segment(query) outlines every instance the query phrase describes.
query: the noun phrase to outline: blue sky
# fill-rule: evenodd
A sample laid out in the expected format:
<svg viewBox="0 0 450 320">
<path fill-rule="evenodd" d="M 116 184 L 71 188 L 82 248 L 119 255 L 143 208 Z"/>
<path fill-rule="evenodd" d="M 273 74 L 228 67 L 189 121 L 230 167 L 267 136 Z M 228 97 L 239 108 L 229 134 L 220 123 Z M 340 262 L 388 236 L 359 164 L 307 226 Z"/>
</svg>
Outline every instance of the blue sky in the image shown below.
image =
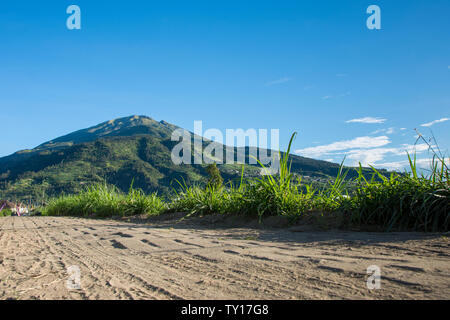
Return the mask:
<svg viewBox="0 0 450 320">
<path fill-rule="evenodd" d="M 382 167 L 398 168 L 405 159 L 404 150 L 410 150 L 415 141 L 415 127 L 428 136 L 432 130 L 444 152 L 450 148 L 450 82 L 450 4 L 449 0 L 417 1 L 321 1 L 187 1 L 81 1 L 19 1 L 3 2 L 0 8 L 0 106 L 2 127 L 0 143 L 0 157 L 21 149 L 32 148 L 55 137 L 111 119 L 135 114 L 145 115 L 193 130 L 193 120 L 202 120 L 204 129 L 249 128 L 280 129 L 281 145 L 284 149 L 293 130 L 299 132 L 293 148 L 298 154 L 338 162 L 347 154 L 346 164 L 352 165 L 360 161 Z M 81 7 L 82 30 L 66 29 L 66 9 L 71 3 Z M 366 7 L 376 3 L 381 9 L 381 30 L 368 30 Z M 426 159 L 426 148 L 418 146 L 418 158 Z"/>
</svg>

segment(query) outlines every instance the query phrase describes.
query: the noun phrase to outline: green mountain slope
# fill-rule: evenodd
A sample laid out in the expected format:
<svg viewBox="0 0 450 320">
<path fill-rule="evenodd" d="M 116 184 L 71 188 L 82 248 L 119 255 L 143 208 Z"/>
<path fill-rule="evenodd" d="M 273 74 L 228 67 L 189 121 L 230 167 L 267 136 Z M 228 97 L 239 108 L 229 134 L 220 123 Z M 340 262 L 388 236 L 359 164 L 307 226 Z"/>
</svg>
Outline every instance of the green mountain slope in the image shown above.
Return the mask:
<svg viewBox="0 0 450 320">
<path fill-rule="evenodd" d="M 122 191 L 127 191 L 132 183 L 134 187 L 143 189 L 147 193 L 157 191 L 161 194 L 167 194 L 177 185 L 176 180 L 184 181 L 188 184 L 206 182 L 207 173 L 204 165 L 175 165 L 171 160 L 171 151 L 176 142 L 170 140 L 172 132 L 179 127 L 163 121 L 159 122 L 145 116 L 134 116 L 109 121 L 87 129 L 80 130 L 45 143 L 31 150 L 24 150 L 0 159 L 0 198 L 25 200 L 26 199 L 38 200 L 46 196 L 52 196 L 62 193 L 72 193 L 80 191 L 83 187 L 92 183 L 105 182 L 118 186 Z M 295 156 L 291 156 L 293 172 L 311 177 L 316 180 L 324 179 L 337 174 L 338 165 L 326 162 Z M 240 165 L 220 165 L 218 166 L 225 181 L 238 180 L 240 176 Z M 246 165 L 245 176 L 258 176 L 260 167 Z"/>
</svg>

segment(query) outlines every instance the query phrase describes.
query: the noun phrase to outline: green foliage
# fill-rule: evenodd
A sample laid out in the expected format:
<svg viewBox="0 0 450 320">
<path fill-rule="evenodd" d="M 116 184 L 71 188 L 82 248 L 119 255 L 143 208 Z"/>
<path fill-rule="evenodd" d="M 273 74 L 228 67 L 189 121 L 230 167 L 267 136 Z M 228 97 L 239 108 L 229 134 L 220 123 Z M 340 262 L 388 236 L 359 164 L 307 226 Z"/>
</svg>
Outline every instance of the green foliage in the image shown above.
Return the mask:
<svg viewBox="0 0 450 320">
<path fill-rule="evenodd" d="M 280 164 L 279 173 L 275 175 L 266 174 L 248 187 L 243 196 L 245 200 L 241 210 L 246 213 L 255 212 L 261 220 L 264 215 L 285 215 L 298 216 L 311 209 L 312 203 L 310 200 L 314 193 L 308 186 L 305 194 L 300 187 L 301 185 L 301 180 L 294 181 L 291 171 L 291 163 L 288 162 L 291 145 L 296 135 L 296 132 L 291 137 L 287 151 L 282 155 L 279 153 Z M 258 160 L 258 161 L 265 173 L 269 170 Z"/>
<path fill-rule="evenodd" d="M 177 195 L 172 201 L 169 206 L 171 211 L 182 212 L 186 212 L 192 215 L 196 215 L 201 214 L 201 215 L 214 213 L 223 214 L 233 213 L 233 205 L 238 203 L 235 198 L 238 193 L 230 192 L 223 187 L 215 187 L 208 185 L 204 188 L 197 186 L 185 186 Z"/>
<path fill-rule="evenodd" d="M 360 184 L 355 195 L 352 199 L 353 205 L 351 222 L 358 224 L 375 225 L 383 226 L 387 231 L 395 229 L 430 231 L 449 231 L 450 215 L 450 195 L 449 172 L 444 159 L 433 161 L 431 175 L 418 174 L 415 160 L 408 155 L 411 171 L 405 175 L 393 174 L 388 178 L 381 176 L 374 167 L 373 172 L 381 178 L 381 182 L 368 181 L 361 176 L 358 180 Z"/>
<path fill-rule="evenodd" d="M 3 209 L 0 213 L 0 217 L 4 217 L 11 216 L 12 214 L 11 210 L 9 209 Z"/>
<path fill-rule="evenodd" d="M 216 163 L 212 163 L 214 164 L 209 164 L 206 169 L 206 170 L 208 173 L 209 177 L 207 185 L 210 187 L 215 188 L 219 188 L 221 187 L 223 183 L 223 179 L 218 168 L 217 167 Z"/>
<path fill-rule="evenodd" d="M 121 192 L 115 187 L 104 185 L 97 185 L 87 188 L 78 194 L 74 195 L 64 195 L 50 200 L 48 204 L 42 210 L 44 215 L 55 216 L 112 217 L 110 216 L 127 216 L 143 214 L 147 214 L 152 215 L 159 214 L 165 210 L 167 206 L 156 194 L 146 195 L 140 190 L 131 188 L 127 194 Z"/>
</svg>

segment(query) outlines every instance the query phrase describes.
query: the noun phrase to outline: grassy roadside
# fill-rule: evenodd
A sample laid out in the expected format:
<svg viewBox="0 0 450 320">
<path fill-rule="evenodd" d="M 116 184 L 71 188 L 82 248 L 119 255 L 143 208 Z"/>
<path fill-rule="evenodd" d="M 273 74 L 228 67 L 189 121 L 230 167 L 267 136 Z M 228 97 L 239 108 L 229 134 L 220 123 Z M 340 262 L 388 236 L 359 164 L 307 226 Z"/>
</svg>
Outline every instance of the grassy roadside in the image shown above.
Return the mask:
<svg viewBox="0 0 450 320">
<path fill-rule="evenodd" d="M 320 189 L 311 185 L 303 184 L 301 178 L 292 174 L 288 157 L 295 134 L 291 138 L 288 149 L 280 162 L 280 172 L 276 175 L 265 175 L 260 178 L 246 181 L 242 177 L 239 185 L 208 184 L 206 187 L 181 185 L 180 191 L 175 192 L 170 201 L 165 201 L 156 194 L 146 195 L 141 191 L 131 188 L 127 195 L 112 187 L 101 185 L 92 186 L 75 195 L 65 195 L 52 199 L 42 210 L 44 215 L 57 216 L 79 216 L 90 217 L 130 216 L 141 214 L 156 215 L 171 212 L 185 212 L 191 215 L 222 214 L 233 214 L 255 216 L 261 220 L 268 216 L 284 216 L 294 220 L 316 216 L 318 212 L 323 216 L 340 214 L 351 226 L 372 225 L 380 227 L 385 230 L 448 231 L 450 222 L 450 187 L 448 167 L 443 157 L 435 156 L 432 168 L 428 175 L 418 174 L 415 159 L 408 155 L 411 172 L 403 174 L 392 173 L 390 177 L 386 177 L 373 168 L 372 176 L 369 180 L 363 173 L 361 166 L 357 169 L 359 175 L 354 179 L 345 179 L 349 169 L 345 170 L 342 163 L 337 177 L 327 186 Z"/>
</svg>

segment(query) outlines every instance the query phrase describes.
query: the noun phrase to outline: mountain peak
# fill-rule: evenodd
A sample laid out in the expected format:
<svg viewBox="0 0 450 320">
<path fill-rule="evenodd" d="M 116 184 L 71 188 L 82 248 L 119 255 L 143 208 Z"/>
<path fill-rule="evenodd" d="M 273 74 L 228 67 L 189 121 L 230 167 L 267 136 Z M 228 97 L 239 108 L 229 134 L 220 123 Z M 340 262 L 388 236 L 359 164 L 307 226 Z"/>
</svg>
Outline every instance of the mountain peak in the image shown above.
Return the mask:
<svg viewBox="0 0 450 320">
<path fill-rule="evenodd" d="M 64 148 L 75 144 L 93 141 L 98 139 L 121 136 L 150 135 L 163 139 L 169 138 L 173 130 L 177 127 L 165 121 L 158 122 L 150 117 L 143 115 L 133 115 L 131 116 L 113 119 L 85 129 L 79 130 L 74 132 L 47 142 L 38 146 L 34 151 L 40 151 L 48 149 L 53 149 Z"/>
<path fill-rule="evenodd" d="M 154 119 L 150 118 L 151 117 L 134 115 L 132 116 L 114 119 L 101 123 L 98 125 L 85 129 L 90 133 L 98 132 L 102 135 L 107 135 L 113 130 L 119 130 L 125 128 L 140 126 L 149 126 L 153 125 L 157 123 Z"/>
</svg>

